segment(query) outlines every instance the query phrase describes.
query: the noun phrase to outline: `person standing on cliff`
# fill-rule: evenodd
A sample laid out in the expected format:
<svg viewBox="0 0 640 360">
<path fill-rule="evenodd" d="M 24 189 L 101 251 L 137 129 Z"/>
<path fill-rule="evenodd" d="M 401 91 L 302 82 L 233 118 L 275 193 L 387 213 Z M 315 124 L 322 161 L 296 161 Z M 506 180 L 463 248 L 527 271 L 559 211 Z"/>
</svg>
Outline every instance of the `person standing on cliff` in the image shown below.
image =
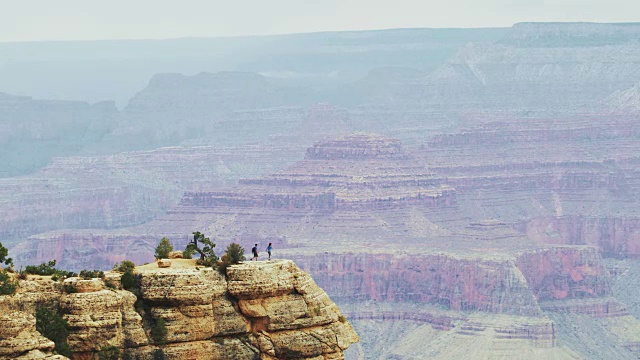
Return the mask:
<svg viewBox="0 0 640 360">
<path fill-rule="evenodd" d="M 256 245 L 252 248 L 253 258 L 250 260 L 254 261 L 252 260 L 258 261 L 258 244 L 254 244 Z"/>
<path fill-rule="evenodd" d="M 272 247 L 272 243 L 269 243 L 269 244 L 266 249 L 268 253 L 268 258 L 270 261 L 271 257 Z"/>
</svg>

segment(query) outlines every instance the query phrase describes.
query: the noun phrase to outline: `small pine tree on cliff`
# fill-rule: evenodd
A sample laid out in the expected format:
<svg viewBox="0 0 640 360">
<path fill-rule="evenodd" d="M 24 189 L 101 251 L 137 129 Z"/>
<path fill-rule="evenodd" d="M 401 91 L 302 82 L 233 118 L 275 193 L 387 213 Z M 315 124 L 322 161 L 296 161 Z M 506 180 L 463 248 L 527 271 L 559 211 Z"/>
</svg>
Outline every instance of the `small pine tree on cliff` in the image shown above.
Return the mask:
<svg viewBox="0 0 640 360">
<path fill-rule="evenodd" d="M 0 269 L 0 295 L 13 295 L 18 287 L 18 282 L 12 277 L 10 273 L 3 269 Z"/>
<path fill-rule="evenodd" d="M 155 251 L 155 255 L 156 259 L 164 259 L 168 258 L 169 254 L 169 253 L 173 251 L 173 247 L 170 242 L 166 237 L 163 237 L 160 242 Z"/>
<path fill-rule="evenodd" d="M 67 343 L 67 338 L 69 334 L 70 327 L 66 320 L 61 315 L 56 312 L 44 307 L 42 307 L 37 309 L 35 314 L 36 322 L 36 330 L 44 336 L 55 343 L 55 350 L 58 354 L 63 355 L 68 357 L 72 357 L 72 352 Z"/>
<path fill-rule="evenodd" d="M 207 266 L 211 266 L 215 265 L 218 259 L 215 253 L 214 249 L 216 245 L 208 238 L 203 234 L 199 232 L 193 232 L 193 240 L 190 241 L 185 250 L 191 252 L 196 252 L 201 255 L 197 263 Z"/>
<path fill-rule="evenodd" d="M 18 283 L 9 273 L 9 272 L 3 269 L 0 269 L 0 295 L 10 295 L 14 294 L 17 288 Z M 0 263 L 7 265 L 10 269 L 14 266 L 11 258 L 8 258 L 8 250 L 0 242 Z"/>
<path fill-rule="evenodd" d="M 124 260 L 120 263 L 116 263 L 113 268 L 113 271 L 116 271 L 121 273 L 132 272 L 133 272 L 135 268 L 135 264 L 132 261 L 128 260 Z"/>
<path fill-rule="evenodd" d="M 2 263 L 10 268 L 13 267 L 13 261 L 12 259 L 8 257 L 8 249 L 1 244 L 3 243 L 0 243 L 0 263 Z"/>
</svg>

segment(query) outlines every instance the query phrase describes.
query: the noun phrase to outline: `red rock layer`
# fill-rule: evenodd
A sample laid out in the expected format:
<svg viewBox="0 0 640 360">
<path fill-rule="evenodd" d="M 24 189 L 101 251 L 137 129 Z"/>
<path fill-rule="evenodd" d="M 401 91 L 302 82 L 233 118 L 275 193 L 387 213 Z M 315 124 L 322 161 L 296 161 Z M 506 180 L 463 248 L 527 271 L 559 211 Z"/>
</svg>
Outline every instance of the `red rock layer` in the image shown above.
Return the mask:
<svg viewBox="0 0 640 360">
<path fill-rule="evenodd" d="M 542 243 L 551 244 L 574 245 L 590 245 L 598 247 L 605 256 L 621 258 L 626 257 L 640 257 L 640 217 L 590 217 L 573 215 L 575 216 L 547 217 L 536 218 L 520 224 L 520 229 L 533 239 Z"/>
<path fill-rule="evenodd" d="M 594 247 L 553 247 L 553 248 L 524 253 L 517 260 L 517 266 L 522 272 L 536 298 L 541 301 L 599 297 L 609 295 L 611 291 L 609 274 L 605 268 L 600 255 Z"/>
<path fill-rule="evenodd" d="M 327 253 L 314 256 L 296 256 L 296 261 L 303 268 L 311 272 L 318 283 L 338 302 L 351 303 L 369 300 L 392 302 L 410 302 L 439 304 L 454 310 L 475 310 L 518 315 L 539 316 L 541 312 L 534 296 L 520 271 L 513 261 L 484 260 L 478 257 L 460 258 L 444 255 L 410 255 L 398 256 L 390 254 L 332 254 Z"/>
</svg>

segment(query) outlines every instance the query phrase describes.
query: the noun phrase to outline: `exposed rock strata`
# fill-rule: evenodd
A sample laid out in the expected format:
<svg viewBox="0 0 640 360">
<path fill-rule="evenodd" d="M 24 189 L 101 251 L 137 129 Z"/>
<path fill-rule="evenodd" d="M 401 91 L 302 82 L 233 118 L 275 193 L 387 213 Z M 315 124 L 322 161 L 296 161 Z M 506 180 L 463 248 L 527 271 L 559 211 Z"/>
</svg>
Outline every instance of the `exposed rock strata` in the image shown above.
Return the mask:
<svg viewBox="0 0 640 360">
<path fill-rule="evenodd" d="M 69 345 L 74 352 L 74 359 L 91 359 L 100 348 L 115 346 L 134 358 L 150 359 L 155 352 L 161 351 L 167 359 L 344 359 L 343 351 L 359 339 L 337 307 L 315 283 L 310 275 L 300 270 L 293 262 L 284 260 L 233 265 L 227 268 L 228 280 L 211 268 L 196 268 L 194 260 L 174 259 L 175 267 L 160 269 L 154 264 L 136 268 L 139 278 L 139 298 L 129 291 L 106 288 L 101 280 L 66 279 L 65 287 L 73 286 L 78 292 L 66 293 L 48 277 L 22 282 L 17 295 L 0 297 L 0 311 L 11 314 L 0 317 L 0 323 L 7 325 L 0 328 L 1 359 L 27 354 L 29 359 L 43 358 L 52 352 L 53 344 L 34 330 L 35 320 L 31 314 L 37 306 L 48 306 L 58 309 L 70 326 Z M 150 328 L 162 318 L 167 331 L 164 342 L 156 342 L 150 335 Z M 40 292 L 50 292 L 51 299 Z"/>
<path fill-rule="evenodd" d="M 57 360 L 67 359 L 66 357 L 52 354 L 55 344 L 36 331 L 36 320 L 34 316 L 23 312 L 11 312 L 0 315 L 0 359 L 5 360 L 13 359 L 26 360 L 44 359 Z"/>
<path fill-rule="evenodd" d="M 213 191 L 186 192 L 180 205 L 157 220 L 133 229 L 105 232 L 127 244 L 136 242 L 136 234 L 150 234 L 157 239 L 168 235 L 178 247 L 186 244 L 186 235 L 195 229 L 205 229 L 221 248 L 232 242 L 247 244 L 274 242 L 277 256 L 295 259 L 341 305 L 371 301 L 392 302 L 401 307 L 417 304 L 437 305 L 448 310 L 501 316 L 510 320 L 498 323 L 470 319 L 467 313 L 455 320 L 409 311 L 380 312 L 363 308 L 349 313 L 356 318 L 371 322 L 381 318 L 398 323 L 418 321 L 465 343 L 495 340 L 505 346 L 523 346 L 541 357 L 545 346 L 558 350 L 565 345 L 556 343 L 558 326 L 549 314 L 566 313 L 635 326 L 624 305 L 612 297 L 609 272 L 604 268 L 602 256 L 611 256 L 606 244 L 613 243 L 618 254 L 633 254 L 636 223 L 630 218 L 613 226 L 606 222 L 582 241 L 564 240 L 575 235 L 573 225 L 554 225 L 553 219 L 578 219 L 586 214 L 598 218 L 622 209 L 631 214 L 640 214 L 634 190 L 639 188 L 635 150 L 640 148 L 633 119 L 614 118 L 609 122 L 594 122 L 590 119 L 556 123 L 545 131 L 547 122 L 539 119 L 523 124 L 507 120 L 471 128 L 457 135 L 437 137 L 415 152 L 406 152 L 391 138 L 358 135 L 320 142 L 310 148 L 305 159 L 280 172 L 257 178 L 241 180 L 237 186 Z M 274 318 L 270 327 L 256 320 L 249 325 L 253 329 L 287 329 L 298 321 L 282 315 L 282 302 L 244 300 L 240 291 L 238 305 L 253 316 Z M 285 280 L 272 287 L 290 286 Z M 613 241 L 607 240 L 600 234 L 611 234 Z M 75 240 L 82 243 L 81 232 Z M 557 230 L 565 226 L 566 234 Z"/>
</svg>

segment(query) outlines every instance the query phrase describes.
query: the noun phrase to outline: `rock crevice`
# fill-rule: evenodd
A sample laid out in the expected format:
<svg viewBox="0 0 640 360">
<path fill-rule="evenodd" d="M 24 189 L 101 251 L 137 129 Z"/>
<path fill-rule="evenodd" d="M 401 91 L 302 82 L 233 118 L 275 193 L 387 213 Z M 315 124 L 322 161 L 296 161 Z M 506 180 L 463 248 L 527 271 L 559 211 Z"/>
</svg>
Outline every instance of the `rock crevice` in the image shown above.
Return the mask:
<svg viewBox="0 0 640 360">
<path fill-rule="evenodd" d="M 98 280 L 67 280 L 66 289 L 74 285 L 81 291 L 66 294 L 62 286 L 51 286 L 52 280 L 47 277 L 23 281 L 17 295 L 0 297 L 1 323 L 7 325 L 0 328 L 0 359 L 27 358 L 64 358 L 53 354 L 53 344 L 35 330 L 35 318 L 31 314 L 36 307 L 45 306 L 56 309 L 69 324 L 70 332 L 67 342 L 74 353 L 74 359 L 92 359 L 100 349 L 117 346 L 127 357 L 135 359 L 151 359 L 160 351 L 166 359 L 344 359 L 343 351 L 351 344 L 359 340 L 356 333 L 324 291 L 317 286 L 310 275 L 299 269 L 292 261 L 284 260 L 238 264 L 228 267 L 226 277 L 211 268 L 197 268 L 193 260 L 174 259 L 175 268 L 159 268 L 156 263 L 137 268 L 138 286 L 133 292 L 116 289 L 108 289 Z M 39 292 L 54 292 L 57 296 L 44 296 Z M 83 286 L 84 282 L 91 282 L 93 286 Z M 162 332 L 153 327 L 163 327 Z"/>
</svg>

